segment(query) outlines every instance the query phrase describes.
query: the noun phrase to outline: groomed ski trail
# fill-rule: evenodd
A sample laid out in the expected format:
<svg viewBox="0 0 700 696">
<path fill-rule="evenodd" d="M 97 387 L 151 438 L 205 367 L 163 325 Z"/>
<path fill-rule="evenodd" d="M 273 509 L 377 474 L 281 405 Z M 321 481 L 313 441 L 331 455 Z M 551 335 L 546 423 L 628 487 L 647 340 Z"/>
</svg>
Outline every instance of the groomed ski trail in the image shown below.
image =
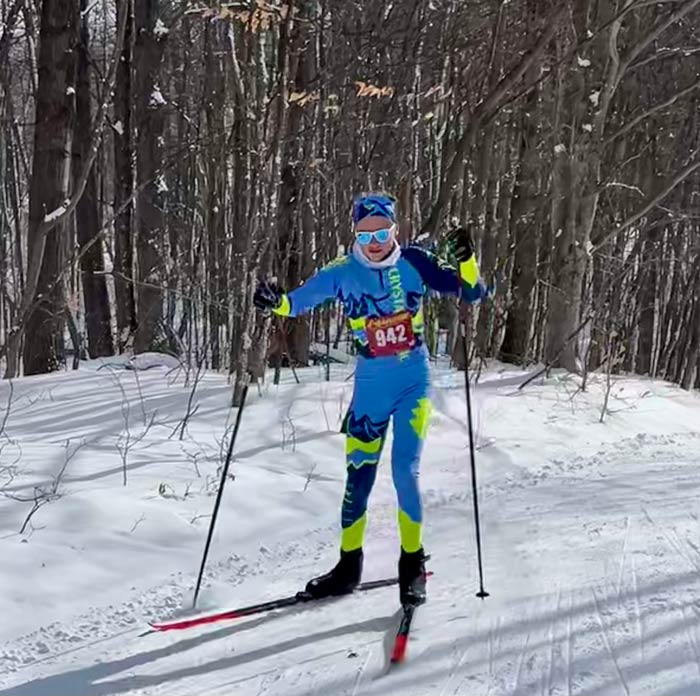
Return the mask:
<svg viewBox="0 0 700 696">
<path fill-rule="evenodd" d="M 550 454 L 543 445 L 523 454 L 524 433 L 514 431 L 518 420 L 487 403 L 481 413 L 482 422 L 495 424 L 498 412 L 510 425 L 492 438 L 487 427 L 479 457 L 486 588 L 492 596 L 484 601 L 476 599 L 477 577 L 466 451 L 426 451 L 422 468 L 426 506 L 426 549 L 431 555 L 427 604 L 418 612 L 405 666 L 384 674 L 382 642 L 398 607 L 396 588 L 344 598 L 336 603 L 266 615 L 181 633 L 138 637 L 147 619 L 163 617 L 187 603 L 195 571 L 169 574 L 148 589 L 135 589 L 126 602 L 89 608 L 0 644 L 0 696 L 259 696 L 473 696 L 481 693 L 490 696 L 696 696 L 700 691 L 698 632 L 700 592 L 692 543 L 700 524 L 691 512 L 700 484 L 697 437 L 683 432 L 625 437 L 601 444 L 594 454 Z M 219 554 L 208 575 L 214 598 L 233 606 L 297 591 L 312 574 L 335 562 L 336 526 L 318 523 L 297 541 L 279 540 L 239 554 Z M 366 552 L 366 580 L 382 577 L 395 567 L 396 545 L 392 501 L 387 484 L 371 508 L 371 532 Z M 436 437 L 460 437 L 452 424 L 461 403 L 444 392 L 437 418 Z M 319 441 L 309 436 L 304 446 L 314 447 Z M 559 433 L 574 431 L 567 420 Z"/>
</svg>

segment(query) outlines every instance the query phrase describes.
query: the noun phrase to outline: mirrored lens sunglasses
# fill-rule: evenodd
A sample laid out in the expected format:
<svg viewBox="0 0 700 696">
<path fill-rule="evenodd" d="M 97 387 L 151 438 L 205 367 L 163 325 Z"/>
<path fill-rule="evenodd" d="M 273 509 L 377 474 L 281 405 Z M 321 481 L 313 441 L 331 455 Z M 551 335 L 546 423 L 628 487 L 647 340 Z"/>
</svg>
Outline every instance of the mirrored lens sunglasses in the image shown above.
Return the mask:
<svg viewBox="0 0 700 696">
<path fill-rule="evenodd" d="M 385 228 L 373 231 L 374 232 L 360 232 L 356 233 L 356 240 L 362 247 L 370 244 L 373 238 L 380 244 L 386 243 L 391 237 L 393 231 L 393 227 L 389 228 Z"/>
</svg>

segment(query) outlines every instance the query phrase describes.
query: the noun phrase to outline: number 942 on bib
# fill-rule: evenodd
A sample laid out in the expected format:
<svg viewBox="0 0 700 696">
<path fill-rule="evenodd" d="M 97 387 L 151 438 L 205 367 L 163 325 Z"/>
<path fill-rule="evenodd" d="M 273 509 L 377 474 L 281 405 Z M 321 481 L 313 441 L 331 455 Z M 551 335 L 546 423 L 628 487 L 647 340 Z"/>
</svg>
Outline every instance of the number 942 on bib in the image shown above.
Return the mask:
<svg viewBox="0 0 700 696">
<path fill-rule="evenodd" d="M 416 340 L 413 331 L 410 312 L 405 311 L 383 317 L 376 317 L 367 319 L 365 329 L 371 355 L 376 357 L 394 355 L 403 351 L 409 350 L 415 346 Z"/>
</svg>

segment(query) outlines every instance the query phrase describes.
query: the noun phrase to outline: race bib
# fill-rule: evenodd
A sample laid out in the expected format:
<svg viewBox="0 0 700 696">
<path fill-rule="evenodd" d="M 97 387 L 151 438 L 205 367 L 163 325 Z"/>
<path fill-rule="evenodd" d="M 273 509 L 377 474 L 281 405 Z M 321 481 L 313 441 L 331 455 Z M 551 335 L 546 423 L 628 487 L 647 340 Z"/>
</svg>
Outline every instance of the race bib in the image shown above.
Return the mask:
<svg viewBox="0 0 700 696">
<path fill-rule="evenodd" d="M 376 357 L 394 355 L 403 351 L 409 350 L 417 343 L 413 331 L 410 312 L 406 311 L 384 317 L 367 318 L 365 329 L 371 355 Z"/>
</svg>

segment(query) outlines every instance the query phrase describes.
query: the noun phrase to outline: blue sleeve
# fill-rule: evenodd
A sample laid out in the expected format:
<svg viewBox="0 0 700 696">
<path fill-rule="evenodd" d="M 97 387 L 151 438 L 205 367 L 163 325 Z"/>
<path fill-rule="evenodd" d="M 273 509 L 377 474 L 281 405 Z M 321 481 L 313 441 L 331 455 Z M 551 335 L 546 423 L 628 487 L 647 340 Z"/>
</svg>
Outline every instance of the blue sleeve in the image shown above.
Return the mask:
<svg viewBox="0 0 700 696">
<path fill-rule="evenodd" d="M 281 307 L 275 313 L 285 316 L 296 317 L 309 311 L 327 300 L 338 297 L 340 293 L 340 272 L 341 264 L 335 261 L 317 272 L 297 288 L 284 296 Z"/>
<path fill-rule="evenodd" d="M 442 294 L 460 296 L 463 301 L 471 303 L 477 302 L 487 297 L 487 291 L 479 276 L 478 267 L 474 256 L 468 261 L 460 264 L 460 271 L 445 263 L 432 253 L 417 246 L 410 246 L 402 249 L 402 255 L 418 272 L 426 286 L 430 289 Z"/>
</svg>

